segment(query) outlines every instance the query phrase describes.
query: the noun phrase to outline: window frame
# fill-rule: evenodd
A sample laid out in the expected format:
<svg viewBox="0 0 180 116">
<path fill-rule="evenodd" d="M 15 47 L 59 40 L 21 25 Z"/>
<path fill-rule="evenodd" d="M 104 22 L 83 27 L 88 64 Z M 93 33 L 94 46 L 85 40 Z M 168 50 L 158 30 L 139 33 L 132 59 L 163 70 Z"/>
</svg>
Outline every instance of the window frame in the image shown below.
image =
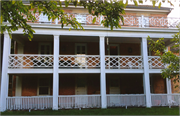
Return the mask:
<svg viewBox="0 0 180 116">
<path fill-rule="evenodd" d="M 50 95 L 50 78 L 48 77 L 39 77 L 38 80 L 37 92 L 37 96 L 46 96 Z M 47 78 L 48 80 L 48 85 L 46 86 L 40 86 L 40 78 Z M 48 87 L 48 94 L 39 94 L 39 90 L 41 90 L 39 88 L 42 87 Z"/>
</svg>

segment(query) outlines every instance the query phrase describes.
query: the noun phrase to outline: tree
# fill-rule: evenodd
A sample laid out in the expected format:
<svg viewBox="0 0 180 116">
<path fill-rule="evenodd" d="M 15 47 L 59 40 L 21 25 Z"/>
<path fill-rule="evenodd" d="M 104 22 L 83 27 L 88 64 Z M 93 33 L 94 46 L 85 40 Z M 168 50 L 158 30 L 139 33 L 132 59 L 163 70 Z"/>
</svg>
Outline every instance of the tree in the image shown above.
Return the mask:
<svg viewBox="0 0 180 116">
<path fill-rule="evenodd" d="M 66 25 L 70 25 L 75 29 L 84 29 L 81 25 L 76 19 L 71 16 L 69 17 L 64 11 L 62 7 L 62 2 L 59 0 L 52 0 L 40 1 L 32 0 L 30 1 L 30 5 L 24 5 L 22 0 L 17 1 L 15 0 L 8 0 L 10 1 L 4 0 L 0 0 L 1 6 L 1 35 L 4 31 L 8 31 L 9 35 L 11 35 L 12 31 L 15 31 L 19 29 L 17 28 L 23 28 L 23 30 L 24 34 L 28 34 L 28 37 L 30 41 L 33 37 L 33 33 L 35 33 L 31 26 L 27 24 L 27 21 L 30 20 L 33 22 L 37 21 L 36 20 L 35 16 L 33 14 L 37 12 L 42 13 L 47 15 L 49 20 L 50 19 L 55 20 L 56 18 L 60 19 L 61 26 L 62 28 Z M 120 21 L 124 22 L 124 20 L 122 14 L 125 14 L 124 8 L 128 5 L 128 0 L 127 0 L 124 4 L 122 0 L 80 0 L 80 3 L 79 0 L 66 0 L 64 1 L 66 8 L 71 2 L 74 6 L 81 5 L 79 6 L 84 6 L 84 8 L 88 9 L 89 13 L 95 16 L 103 15 L 106 18 L 100 23 L 103 24 L 105 28 L 106 27 L 111 28 L 112 31 L 114 27 L 117 28 L 121 28 L 121 26 L 119 22 Z M 152 3 L 154 7 L 156 3 L 159 3 L 159 8 L 161 7 L 161 3 L 166 1 L 166 0 L 162 0 L 162 2 L 158 2 L 161 0 L 152 0 Z M 142 4 L 144 0 L 131 0 L 129 1 L 133 1 L 136 6 L 140 3 Z M 2 21 L 7 21 L 11 24 L 10 25 L 2 23 L 4 22 Z M 97 21 L 94 17 L 93 22 Z M 170 4 L 170 0 L 167 0 Z M 28 12 L 31 11 L 33 12 Z"/>
<path fill-rule="evenodd" d="M 13 30 L 14 31 L 18 30 L 18 28 L 23 28 L 23 30 L 24 34 L 28 34 L 28 37 L 30 41 L 33 37 L 33 33 L 35 33 L 35 32 L 31 27 L 31 26 L 27 24 L 27 21 L 30 20 L 35 23 L 36 19 L 34 15 L 37 11 L 39 14 L 43 13 L 43 15 L 47 15 L 49 20 L 50 19 L 55 20 L 57 17 L 58 21 L 60 19 L 61 26 L 62 28 L 66 25 L 70 25 L 75 29 L 84 29 L 81 25 L 76 19 L 71 16 L 69 17 L 64 11 L 62 7 L 62 2 L 60 1 L 30 1 L 30 5 L 24 5 L 22 1 L 8 0 L 10 1 L 1 1 L 1 34 L 2 33 L 7 30 L 9 34 L 11 34 Z M 89 10 L 89 13 L 95 16 L 102 15 L 106 15 L 105 19 L 101 22 L 105 27 L 109 27 L 109 24 L 112 30 L 114 26 L 116 28 L 120 27 L 119 21 L 122 20 L 123 23 L 123 18 L 121 14 L 124 14 L 124 5 L 122 1 L 116 2 L 110 2 L 104 1 L 106 2 L 101 1 L 91 2 L 82 1 L 78 2 L 79 1 L 75 0 L 71 2 L 70 0 L 69 1 L 65 0 L 65 6 L 68 7 L 69 3 L 73 3 L 75 7 L 76 6 L 79 5 L 83 6 Z M 11 24 L 10 25 L 4 24 L 2 23 L 3 21 L 7 21 Z M 96 19 L 93 19 L 94 23 Z M 31 11 L 33 12 L 28 12 Z M 23 18 L 26 17 L 28 18 Z"/>
<path fill-rule="evenodd" d="M 180 57 L 179 56 L 180 41 L 180 23 L 177 27 L 179 30 L 179 32 L 173 35 L 173 38 L 170 40 L 173 42 L 173 46 L 171 48 L 173 49 L 173 53 L 172 51 L 166 51 L 165 48 L 166 50 L 165 44 L 163 40 L 164 40 L 164 38 L 160 38 L 157 40 L 155 40 L 151 39 L 148 35 L 147 39 L 151 42 L 147 43 L 150 45 L 150 50 L 154 51 L 156 55 L 159 55 L 162 61 L 167 67 L 168 68 L 162 69 L 162 77 L 165 78 L 173 79 L 174 82 L 178 82 L 180 81 L 179 72 Z"/>
</svg>

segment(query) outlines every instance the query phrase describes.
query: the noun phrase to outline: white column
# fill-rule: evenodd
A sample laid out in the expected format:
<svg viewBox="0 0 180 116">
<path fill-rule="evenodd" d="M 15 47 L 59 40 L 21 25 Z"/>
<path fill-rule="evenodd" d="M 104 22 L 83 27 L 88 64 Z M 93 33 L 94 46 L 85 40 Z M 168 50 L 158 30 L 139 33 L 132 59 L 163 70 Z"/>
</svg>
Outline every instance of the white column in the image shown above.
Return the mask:
<svg viewBox="0 0 180 116">
<path fill-rule="evenodd" d="M 101 108 L 107 108 L 107 104 L 106 93 L 106 81 L 105 66 L 105 37 L 104 36 L 100 36 L 99 46 L 100 48 L 99 47 L 100 51 L 99 50 L 100 54 L 100 67 L 101 71 L 100 76 L 100 82 L 101 96 Z"/>
<path fill-rule="evenodd" d="M 151 107 L 151 101 L 150 86 L 150 82 L 149 73 L 148 58 L 148 52 L 147 45 L 147 41 L 146 37 L 144 37 L 143 36 L 142 41 L 141 45 L 142 43 L 142 49 L 141 47 L 142 51 L 143 60 L 144 68 L 143 80 L 144 88 L 144 93 L 146 96 L 146 107 Z"/>
<path fill-rule="evenodd" d="M 9 76 L 7 72 L 8 70 L 8 61 L 10 52 L 11 44 L 10 45 L 11 41 L 11 40 L 8 34 L 9 33 L 4 33 L 4 39 L 3 54 L 2 69 L 1 82 L 1 86 L 0 101 L 0 111 L 5 111 L 6 109 L 6 99 L 8 96 L 8 90 Z"/>
<path fill-rule="evenodd" d="M 59 50 L 59 35 L 54 35 L 54 60 L 53 75 L 53 110 L 58 110 L 58 102 L 59 88 L 59 79 L 58 68 L 59 62 L 58 64 L 59 60 L 58 62 Z"/>
<path fill-rule="evenodd" d="M 171 103 L 171 97 L 172 99 L 171 95 L 168 94 L 172 94 L 171 85 L 171 79 L 167 78 L 166 79 L 166 85 L 168 97 L 167 96 L 168 103 Z M 168 52 L 168 48 L 167 46 L 165 52 Z M 164 66 L 167 67 L 169 65 Z"/>
<path fill-rule="evenodd" d="M 1 84 L 1 80 L 2 70 L 1 57 L 2 57 L 1 54 L 2 56 L 1 50 L 2 52 L 1 47 L 2 43 L 1 42 L 2 38 L 0 36 L 0 84 Z M 0 94 L 1 92 L 1 86 L 0 87 Z"/>
</svg>

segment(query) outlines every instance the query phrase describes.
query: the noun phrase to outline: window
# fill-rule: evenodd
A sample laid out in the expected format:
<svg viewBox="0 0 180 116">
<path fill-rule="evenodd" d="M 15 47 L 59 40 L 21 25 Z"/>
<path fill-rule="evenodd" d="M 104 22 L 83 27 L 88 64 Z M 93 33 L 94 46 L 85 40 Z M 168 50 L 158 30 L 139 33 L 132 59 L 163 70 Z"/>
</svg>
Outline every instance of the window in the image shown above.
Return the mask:
<svg viewBox="0 0 180 116">
<path fill-rule="evenodd" d="M 49 95 L 50 93 L 50 79 L 46 77 L 41 77 L 40 79 L 39 77 L 38 86 L 38 95 Z"/>
<path fill-rule="evenodd" d="M 51 23 L 52 21 L 52 19 L 49 20 L 47 15 L 45 14 L 44 16 L 43 13 L 41 13 L 39 20 L 40 23 Z"/>
<path fill-rule="evenodd" d="M 75 54 L 80 55 L 86 55 L 87 53 L 87 49 L 86 44 L 76 44 L 75 53 Z"/>
<path fill-rule="evenodd" d="M 51 49 L 51 44 L 47 43 L 41 43 L 39 46 L 39 54 L 51 54 L 52 48 Z"/>
<path fill-rule="evenodd" d="M 76 63 L 82 67 L 84 67 L 86 64 L 86 58 L 87 57 L 83 56 L 87 54 L 87 49 L 86 44 L 75 44 L 75 54 L 78 55 L 76 59 Z"/>
</svg>

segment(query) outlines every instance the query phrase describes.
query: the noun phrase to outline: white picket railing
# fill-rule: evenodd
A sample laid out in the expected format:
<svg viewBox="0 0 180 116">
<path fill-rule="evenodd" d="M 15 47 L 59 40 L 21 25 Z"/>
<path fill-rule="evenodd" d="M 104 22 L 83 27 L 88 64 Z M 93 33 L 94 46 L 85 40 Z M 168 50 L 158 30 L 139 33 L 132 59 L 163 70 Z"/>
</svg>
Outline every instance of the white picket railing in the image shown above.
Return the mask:
<svg viewBox="0 0 180 116">
<path fill-rule="evenodd" d="M 105 61 L 106 69 L 142 69 L 143 67 L 142 56 L 105 56 Z"/>
<path fill-rule="evenodd" d="M 158 56 L 148 56 L 148 61 L 150 70 L 151 69 L 164 69 L 165 67 L 164 63 L 162 63 L 161 58 Z"/>
<path fill-rule="evenodd" d="M 180 104 L 180 94 L 151 94 L 151 98 L 152 106 L 179 106 Z"/>
<path fill-rule="evenodd" d="M 41 68 L 39 67 L 43 68 L 41 67 L 46 68 L 52 68 L 53 66 L 53 55 L 46 55 L 30 54 L 10 54 L 9 57 L 9 68 Z"/>
<path fill-rule="evenodd" d="M 58 98 L 58 107 L 61 109 L 65 108 L 64 109 L 80 108 L 100 108 L 101 106 L 101 99 L 100 95 L 60 95 Z"/>
<path fill-rule="evenodd" d="M 53 105 L 52 102 L 53 104 L 53 97 L 51 96 L 25 96 L 19 97 L 15 96 L 17 97 L 7 97 L 6 102 L 6 106 L 7 108 L 5 109 L 10 110 L 24 110 L 31 109 L 35 110 L 40 109 L 51 109 Z"/>
<path fill-rule="evenodd" d="M 80 68 L 84 69 L 95 68 L 100 68 L 100 56 L 98 55 L 59 55 L 59 68 Z"/>
<path fill-rule="evenodd" d="M 145 97 L 145 95 L 143 94 L 109 94 L 105 95 L 107 96 L 107 107 L 116 107 L 131 106 L 138 106 L 138 107 L 142 106 L 146 106 Z"/>
</svg>

